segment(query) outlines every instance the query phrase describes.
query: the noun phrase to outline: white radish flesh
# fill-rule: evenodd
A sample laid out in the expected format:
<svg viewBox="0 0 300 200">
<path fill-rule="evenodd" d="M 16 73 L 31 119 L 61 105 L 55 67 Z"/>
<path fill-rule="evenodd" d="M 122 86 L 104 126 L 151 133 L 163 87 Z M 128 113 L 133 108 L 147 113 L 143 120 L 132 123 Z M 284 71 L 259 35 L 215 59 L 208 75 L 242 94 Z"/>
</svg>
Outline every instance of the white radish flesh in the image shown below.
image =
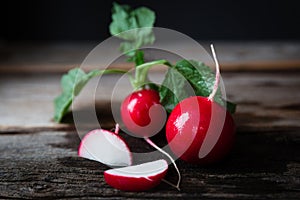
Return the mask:
<svg viewBox="0 0 300 200">
<path fill-rule="evenodd" d="M 94 160 L 100 162 L 109 166 L 130 166 L 132 163 L 132 155 L 127 145 L 124 140 L 115 133 L 106 130 L 100 129 L 95 129 L 84 136 L 80 144 L 78 151 L 79 156 L 87 159 Z"/>
<path fill-rule="evenodd" d="M 104 172 L 105 181 L 111 186 L 117 189 L 128 191 L 143 191 L 148 190 L 158 185 L 164 177 L 167 172 L 168 167 L 168 163 L 164 160 L 158 160 L 138 165 L 108 170 Z"/>
</svg>

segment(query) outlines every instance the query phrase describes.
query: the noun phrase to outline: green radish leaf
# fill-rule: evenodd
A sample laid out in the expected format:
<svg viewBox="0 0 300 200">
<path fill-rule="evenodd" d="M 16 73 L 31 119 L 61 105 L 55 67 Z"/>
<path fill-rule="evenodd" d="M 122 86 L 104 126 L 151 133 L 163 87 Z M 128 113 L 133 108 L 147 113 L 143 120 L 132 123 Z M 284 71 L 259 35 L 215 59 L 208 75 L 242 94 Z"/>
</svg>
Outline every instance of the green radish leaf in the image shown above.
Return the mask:
<svg viewBox="0 0 300 200">
<path fill-rule="evenodd" d="M 155 37 L 152 28 L 155 21 L 155 13 L 151 10 L 145 7 L 140 7 L 136 9 L 132 9 L 127 5 L 120 5 L 114 2 L 112 10 L 112 21 L 109 27 L 110 33 L 115 36 L 125 41 L 121 42 L 120 48 L 121 52 L 125 53 L 129 57 L 129 61 L 135 61 L 137 65 L 141 64 L 141 61 L 144 61 L 141 57 L 140 51 L 137 51 L 141 46 L 151 44 L 155 41 Z"/>
<path fill-rule="evenodd" d="M 178 71 L 170 68 L 167 73 L 163 82 L 163 83 L 159 89 L 160 101 L 168 113 L 170 113 L 179 102 L 184 99 L 188 97 L 189 97 L 189 95 L 186 90 L 182 89 L 187 85 L 186 81 Z"/>
<path fill-rule="evenodd" d="M 90 80 L 94 77 L 104 74 L 115 73 L 126 73 L 126 71 L 122 70 L 109 69 L 103 70 L 94 70 L 88 73 L 86 73 L 82 70 L 79 68 L 74 68 L 62 77 L 61 82 L 62 93 L 57 97 L 54 100 L 54 120 L 57 122 L 61 122 L 61 121 L 63 117 L 68 111 L 74 99 L 74 97 L 78 95 L 82 89 L 87 83 Z"/>
<path fill-rule="evenodd" d="M 208 97 L 212 91 L 214 84 L 215 80 L 215 76 L 211 69 L 203 63 L 192 60 L 179 60 L 173 68 L 169 69 L 161 86 L 159 90 L 160 98 L 162 104 L 165 108 L 167 112 L 171 112 L 178 103 L 182 100 L 190 96 L 203 96 Z M 227 102 L 223 99 L 219 88 L 215 96 L 214 95 L 214 100 L 221 105 L 224 106 L 226 105 L 228 111 L 234 114 L 236 105 L 230 102 Z M 187 89 L 189 84 L 193 90 Z"/>
</svg>

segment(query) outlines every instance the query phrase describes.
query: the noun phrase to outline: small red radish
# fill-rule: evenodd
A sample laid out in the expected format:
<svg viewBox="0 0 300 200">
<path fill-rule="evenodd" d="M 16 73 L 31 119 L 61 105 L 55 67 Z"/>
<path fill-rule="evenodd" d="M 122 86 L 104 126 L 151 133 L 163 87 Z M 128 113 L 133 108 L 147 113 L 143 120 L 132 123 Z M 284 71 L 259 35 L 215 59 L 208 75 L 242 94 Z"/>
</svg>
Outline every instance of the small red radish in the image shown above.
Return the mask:
<svg viewBox="0 0 300 200">
<path fill-rule="evenodd" d="M 168 119 L 166 126 L 166 137 L 170 147 L 174 154 L 181 158 L 181 159 L 190 163 L 206 164 L 218 161 L 224 157 L 229 151 L 233 143 L 235 132 L 235 124 L 231 115 L 228 111 L 213 100 L 218 88 L 220 76 L 219 66 L 213 46 L 211 45 L 212 51 L 216 65 L 216 78 L 214 87 L 212 93 L 207 97 L 194 96 L 185 99 L 175 106 Z"/>
<path fill-rule="evenodd" d="M 108 170 L 104 172 L 104 177 L 106 182 L 111 186 L 117 189 L 125 191 L 143 191 L 148 190 L 158 185 L 164 177 L 166 175 L 168 167 L 168 163 L 164 160 L 158 160 L 150 162 L 132 166 Z"/>
<path fill-rule="evenodd" d="M 160 100 L 158 92 L 152 89 L 141 89 L 143 90 L 138 90 L 132 93 L 126 97 L 122 103 L 121 108 L 121 114 L 122 120 L 126 128 L 132 133 L 136 136 L 145 137 L 149 137 L 154 135 L 158 133 L 163 127 L 166 119 L 166 115 L 164 110 L 160 103 Z"/>
<path fill-rule="evenodd" d="M 93 130 L 86 134 L 79 145 L 78 154 L 81 157 L 100 162 L 109 166 L 128 166 L 132 165 L 132 154 L 129 149 L 128 145 L 126 143 L 118 134 L 119 128 L 118 124 L 116 124 L 115 133 L 102 129 L 97 129 Z"/>
</svg>

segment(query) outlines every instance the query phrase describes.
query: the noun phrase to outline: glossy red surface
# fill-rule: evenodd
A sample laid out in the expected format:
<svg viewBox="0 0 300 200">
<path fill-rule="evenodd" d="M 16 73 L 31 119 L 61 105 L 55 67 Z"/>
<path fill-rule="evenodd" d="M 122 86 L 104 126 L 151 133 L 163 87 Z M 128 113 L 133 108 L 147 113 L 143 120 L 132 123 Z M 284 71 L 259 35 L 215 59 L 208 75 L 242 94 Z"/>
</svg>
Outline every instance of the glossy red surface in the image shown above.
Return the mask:
<svg viewBox="0 0 300 200">
<path fill-rule="evenodd" d="M 235 124 L 231 115 L 228 111 L 218 104 L 209 100 L 205 97 L 193 96 L 182 101 L 174 108 L 169 117 L 166 126 L 166 136 L 170 147 L 174 154 L 181 158 L 181 159 L 190 163 L 207 164 L 221 160 L 230 150 L 234 140 L 235 130 Z M 208 152 L 204 157 L 199 158 L 199 150 Z"/>
<path fill-rule="evenodd" d="M 137 135 L 149 136 L 154 134 L 160 130 L 163 126 L 165 122 L 165 112 L 160 104 L 159 99 L 159 94 L 154 90 L 149 89 L 145 89 L 134 92 L 125 98 L 121 106 L 121 114 L 122 120 L 127 129 L 133 133 Z"/>
<path fill-rule="evenodd" d="M 159 184 L 166 174 L 167 172 L 167 168 L 166 170 L 159 174 L 153 176 L 145 177 L 132 177 L 124 176 L 112 175 L 108 173 L 104 172 L 104 176 L 106 183 L 115 188 L 120 190 L 127 191 L 133 191 L 133 192 L 149 190 L 149 189 L 153 188 Z"/>
</svg>

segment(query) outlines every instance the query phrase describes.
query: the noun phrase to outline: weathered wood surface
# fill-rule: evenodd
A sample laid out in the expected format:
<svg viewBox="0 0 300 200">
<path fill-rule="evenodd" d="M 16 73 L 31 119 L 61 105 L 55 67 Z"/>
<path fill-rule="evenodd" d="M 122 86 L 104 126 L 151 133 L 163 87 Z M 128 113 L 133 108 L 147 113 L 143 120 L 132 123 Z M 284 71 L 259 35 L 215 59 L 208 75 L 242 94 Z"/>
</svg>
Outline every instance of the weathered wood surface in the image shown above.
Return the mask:
<svg viewBox="0 0 300 200">
<path fill-rule="evenodd" d="M 300 199 L 300 95 L 299 91 L 300 81 L 300 72 L 288 73 L 231 72 L 223 74 L 228 97 L 239 104 L 235 118 L 238 127 L 236 143 L 229 157 L 223 162 L 210 166 L 203 167 L 190 165 L 178 160 L 178 165 L 182 173 L 183 179 L 181 193 L 164 183 L 147 192 L 135 193 L 118 191 L 105 184 L 103 177 L 103 172 L 107 167 L 98 163 L 79 158 L 76 153 L 79 139 L 74 127 L 66 124 L 60 125 L 51 122 L 53 112 L 52 100 L 59 92 L 59 75 L 12 76 L 4 75 L 0 76 L 0 199 L 37 198 L 60 199 L 64 198 L 83 199 L 96 199 L 100 198 L 119 199 L 123 198 L 140 199 L 171 199 L 175 198 L 200 199 Z M 116 76 L 105 76 L 102 84 L 97 91 L 97 108 L 107 128 L 112 128 L 113 122 L 109 108 L 109 99 L 113 89 L 112 85 L 120 77 Z M 136 152 L 146 152 L 154 150 L 141 140 L 124 135 L 132 150 Z M 116 97 L 116 101 L 121 100 L 129 91 L 129 84 L 125 81 L 121 80 L 119 87 L 125 92 Z M 175 182 L 177 177 L 174 169 L 171 165 L 166 179 Z M 163 134 L 154 138 L 157 143 L 161 146 L 166 143 Z M 161 80 L 162 75 L 156 73 L 151 76 L 157 81 Z"/>
<path fill-rule="evenodd" d="M 49 198 L 58 199 L 62 198 L 87 199 L 105 198 L 116 199 L 126 198 L 139 199 L 160 199 L 164 198 L 169 199 L 177 198 L 214 199 L 226 198 L 231 199 L 299 199 L 300 193 L 299 189 L 300 183 L 300 167 L 299 158 L 300 154 L 299 139 L 299 131 L 295 129 L 285 130 L 266 130 L 261 129 L 253 131 L 238 131 L 236 143 L 230 156 L 223 162 L 212 166 L 202 167 L 190 165 L 179 161 L 177 162 L 183 177 L 180 192 L 166 184 L 162 183 L 157 187 L 147 192 L 134 193 L 118 191 L 109 187 L 103 179 L 103 172 L 107 167 L 98 163 L 80 158 L 75 154 L 79 141 L 77 134 L 73 132 L 42 132 L 29 134 L 7 135 L 1 135 L 0 146 L 1 151 L 0 158 L 0 199 L 11 198 L 15 199 L 22 198 Z M 141 140 L 126 138 L 133 150 L 138 151 L 151 151 L 152 149 Z M 177 177 L 172 165 L 166 179 L 175 182 Z"/>
<path fill-rule="evenodd" d="M 255 72 L 249 73 L 234 73 L 230 72 L 222 75 L 226 88 L 227 97 L 238 104 L 236 119 L 240 127 L 280 127 L 284 126 L 293 127 L 300 127 L 300 95 L 299 91 L 300 81 L 300 72 L 292 73 L 261 73 Z M 0 109 L 1 113 L 0 118 L 0 132 L 12 132 L 38 130 L 59 130 L 72 128 L 71 124 L 57 124 L 52 121 L 53 113 L 53 100 L 60 92 L 60 75 L 54 75 L 50 76 L 44 75 L 27 76 L 17 75 L 12 76 L 0 76 Z M 106 120 L 105 116 L 110 115 L 111 99 L 115 102 L 121 102 L 131 90 L 131 87 L 126 76 L 107 75 L 102 77 L 96 89 L 93 84 L 87 86 L 86 92 L 95 91 L 95 99 L 100 116 L 104 115 L 105 124 L 110 127 L 113 123 L 111 119 Z M 163 78 L 163 74 L 159 73 L 151 73 L 152 81 L 161 82 Z M 98 84 L 96 78 L 92 83 Z"/>
<path fill-rule="evenodd" d="M 6 76 L 4 75 L 0 76 L 0 132 L 9 132 L 49 130 L 58 130 L 73 129 L 72 124 L 58 124 L 52 121 L 54 111 L 53 102 L 54 98 L 60 94 L 60 81 L 61 75 L 56 75 L 50 76 L 39 74 L 41 75 L 12 75 Z M 111 112 L 106 108 L 110 109 L 110 100 L 114 87 L 119 87 L 117 88 L 123 92 L 118 95 L 113 95 L 114 101 L 121 101 L 121 99 L 125 98 L 126 93 L 129 93 L 131 89 L 128 79 L 122 78 L 119 76 L 106 76 L 98 83 L 100 84 L 97 88 L 96 99 L 103 108 L 98 110 L 101 112 Z M 96 89 L 91 86 L 87 85 L 86 92 L 94 91 Z M 91 82 L 93 83 L 97 83 L 97 78 Z M 163 76 L 159 75 L 158 78 Z"/>
<path fill-rule="evenodd" d="M 80 65 L 85 58 L 99 43 L 93 42 L 81 42 L 73 43 L 50 43 L 32 44 L 28 43 L 6 44 L 7 43 L 0 44 L 0 73 L 31 73 L 35 72 L 40 73 L 50 73 L 65 72 L 70 69 Z M 291 42 L 286 41 L 278 42 L 273 41 L 265 42 L 261 41 L 235 42 L 230 42 L 212 41 L 217 51 L 219 60 L 223 71 L 227 70 L 232 71 L 241 70 L 239 71 L 251 70 L 284 70 L 299 69 L 300 65 L 300 60 L 299 56 L 300 48 L 300 43 L 295 41 Z M 180 42 L 179 40 L 165 45 L 176 49 L 180 49 L 184 48 L 184 51 L 189 53 L 192 57 L 198 51 Z M 133 65 L 126 63 L 122 59 L 122 63 L 115 63 L 110 67 L 129 69 Z M 200 41 L 198 42 L 210 53 L 209 43 Z M 108 57 L 109 53 L 108 51 L 101 54 L 102 57 Z M 98 65 L 92 67 L 107 67 L 98 62 Z M 178 57 L 174 60 L 169 54 L 168 57 L 171 61 L 176 61 Z M 206 63 L 210 65 L 212 63 Z"/>
</svg>

